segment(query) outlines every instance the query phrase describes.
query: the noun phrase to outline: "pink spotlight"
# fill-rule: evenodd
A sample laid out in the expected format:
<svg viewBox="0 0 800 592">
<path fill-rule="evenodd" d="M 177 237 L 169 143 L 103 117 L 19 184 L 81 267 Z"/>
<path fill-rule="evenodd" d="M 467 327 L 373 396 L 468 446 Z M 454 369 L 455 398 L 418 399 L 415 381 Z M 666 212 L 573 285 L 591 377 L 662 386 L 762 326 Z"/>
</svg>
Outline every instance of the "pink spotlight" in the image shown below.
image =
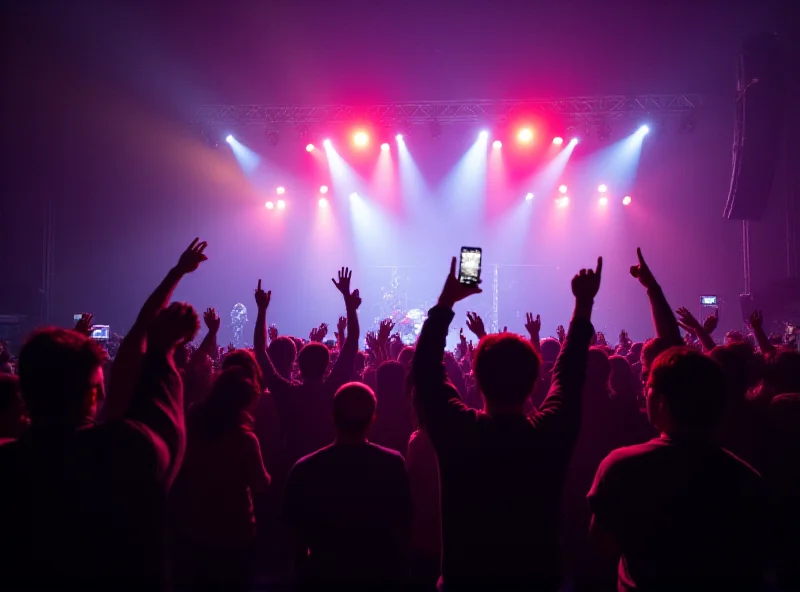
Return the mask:
<svg viewBox="0 0 800 592">
<path fill-rule="evenodd" d="M 565 195 L 564 196 L 556 200 L 558 208 L 566 208 L 569 204 L 569 197 Z"/>
<path fill-rule="evenodd" d="M 523 128 L 519 130 L 517 136 L 517 140 L 522 143 L 530 143 L 533 138 L 533 131 L 529 128 Z"/>
<path fill-rule="evenodd" d="M 318 202 L 318 206 L 321 208 L 327 208 L 329 204 L 327 199 L 323 197 L 324 198 L 320 198 Z"/>
<path fill-rule="evenodd" d="M 628 204 L 629 206 L 632 200 L 630 196 L 625 196 L 622 201 L 623 205 L 627 206 Z"/>
<path fill-rule="evenodd" d="M 560 185 L 558 189 L 559 193 L 564 194 L 566 194 L 568 190 L 567 186 L 562 184 L 563 185 Z"/>
<path fill-rule="evenodd" d="M 562 137 L 558 136 L 556 136 L 555 138 L 554 136 L 552 143 L 556 145 L 560 145 L 563 144 L 564 141 Z"/>
<path fill-rule="evenodd" d="M 315 148 L 315 146 L 311 143 L 310 143 L 306 145 L 306 151 L 308 152 L 312 152 Z"/>
<path fill-rule="evenodd" d="M 277 203 L 277 208 L 281 210 L 286 208 L 286 202 L 283 200 L 278 200 Z"/>
<path fill-rule="evenodd" d="M 276 191 L 278 195 L 283 195 L 285 192 L 285 188 L 282 186 L 278 186 L 280 187 L 277 187 Z"/>
<path fill-rule="evenodd" d="M 604 196 L 599 198 L 599 205 L 604 207 L 608 205 L 608 198 Z"/>
<path fill-rule="evenodd" d="M 600 184 L 598 187 L 598 192 L 603 193 L 607 192 L 607 185 L 603 184 Z"/>
<path fill-rule="evenodd" d="M 274 205 L 272 201 L 267 201 L 265 204 L 266 209 L 271 210 L 275 209 L 274 208 Z"/>
<path fill-rule="evenodd" d="M 381 144 L 381 151 L 386 152 L 390 151 L 390 147 L 389 143 L 385 143 L 385 142 Z"/>
<path fill-rule="evenodd" d="M 502 147 L 502 142 L 499 140 L 495 140 L 492 145 L 494 149 L 498 149 Z"/>
<path fill-rule="evenodd" d="M 319 190 L 321 194 L 327 194 L 328 190 L 328 186 L 324 185 L 322 185 Z"/>
<path fill-rule="evenodd" d="M 357 131 L 353 137 L 353 141 L 356 146 L 361 148 L 366 147 L 369 143 L 369 135 L 364 131 Z"/>
</svg>

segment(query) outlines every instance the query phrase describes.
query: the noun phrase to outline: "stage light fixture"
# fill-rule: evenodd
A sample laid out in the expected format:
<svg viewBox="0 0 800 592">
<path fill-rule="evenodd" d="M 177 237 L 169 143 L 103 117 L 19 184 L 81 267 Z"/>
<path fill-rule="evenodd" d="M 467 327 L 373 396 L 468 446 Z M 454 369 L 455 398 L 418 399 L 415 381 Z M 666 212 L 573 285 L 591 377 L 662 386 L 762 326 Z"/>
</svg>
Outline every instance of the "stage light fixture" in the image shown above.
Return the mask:
<svg viewBox="0 0 800 592">
<path fill-rule="evenodd" d="M 320 198 L 318 202 L 318 206 L 321 208 L 327 208 L 329 204 L 327 199 L 323 197 L 324 198 Z"/>
<path fill-rule="evenodd" d="M 330 139 L 324 139 L 323 142 L 323 146 L 326 148 L 330 148 L 332 147 L 332 143 Z"/>
<path fill-rule="evenodd" d="M 274 203 L 271 201 L 267 201 L 265 204 L 266 209 L 271 210 L 275 209 L 274 208 Z"/>
<path fill-rule="evenodd" d="M 403 134 L 398 134 L 395 136 L 395 140 L 398 142 L 403 142 L 404 139 Z"/>
<path fill-rule="evenodd" d="M 310 143 L 306 145 L 306 151 L 308 152 L 312 152 L 315 148 L 314 144 Z"/>
<path fill-rule="evenodd" d="M 529 128 L 526 127 L 519 130 L 517 134 L 517 140 L 521 143 L 530 143 L 533 138 L 533 131 Z"/>
<path fill-rule="evenodd" d="M 500 140 L 496 140 L 492 143 L 492 147 L 495 149 L 498 149 L 502 147 L 502 143 Z"/>
<path fill-rule="evenodd" d="M 570 141 L 570 145 L 574 146 L 578 144 L 579 143 L 579 139 L 577 137 L 573 137 Z"/>
<path fill-rule="evenodd" d="M 608 205 L 608 198 L 604 196 L 601 196 L 598 201 L 599 205 L 604 207 Z"/>
<path fill-rule="evenodd" d="M 283 186 L 279 186 L 278 188 L 277 186 L 276 192 L 278 195 L 282 195 L 285 193 L 285 189 Z"/>
<path fill-rule="evenodd" d="M 556 200 L 558 207 L 562 208 L 566 208 L 569 204 L 569 197 L 565 195 Z"/>
<path fill-rule="evenodd" d="M 629 206 L 632 200 L 630 196 L 625 196 L 622 201 L 623 205 L 627 206 L 628 204 Z"/>
<path fill-rule="evenodd" d="M 389 143 L 385 143 L 385 142 L 381 144 L 381 151 L 386 152 L 390 151 L 390 147 Z"/>
<path fill-rule="evenodd" d="M 277 209 L 281 209 L 281 210 L 286 208 L 286 202 L 283 200 L 278 200 L 276 206 L 277 204 Z"/>
<path fill-rule="evenodd" d="M 486 130 L 481 130 L 479 134 L 479 139 L 482 140 L 487 140 L 489 135 L 489 132 Z"/>
<path fill-rule="evenodd" d="M 568 188 L 567 186 L 562 184 L 558 188 L 559 193 L 564 194 L 566 194 L 568 190 Z"/>
<path fill-rule="evenodd" d="M 598 192 L 603 193 L 607 192 L 607 185 L 603 184 L 600 184 L 598 187 Z"/>
<path fill-rule="evenodd" d="M 528 193 L 527 193 L 525 197 L 526 201 L 531 201 L 535 198 L 534 193 L 530 192 Z"/>
<path fill-rule="evenodd" d="M 357 199 L 359 196 L 357 192 L 354 192 L 349 195 L 350 199 Z"/>
<path fill-rule="evenodd" d="M 369 135 L 364 131 L 357 131 L 353 137 L 353 141 L 356 146 L 362 148 L 366 147 L 369 143 Z"/>
<path fill-rule="evenodd" d="M 328 186 L 324 185 L 322 185 L 319 190 L 320 193 L 323 194 L 327 194 L 328 190 L 329 190 Z"/>
<path fill-rule="evenodd" d="M 563 138 L 559 136 L 557 136 L 553 138 L 552 143 L 556 145 L 560 145 L 563 144 Z"/>
<path fill-rule="evenodd" d="M 639 134 L 644 135 L 648 134 L 650 130 L 649 126 L 645 124 L 639 127 L 638 132 Z"/>
<path fill-rule="evenodd" d="M 226 136 L 226 142 L 230 144 L 234 141 L 234 137 L 230 134 Z"/>
</svg>

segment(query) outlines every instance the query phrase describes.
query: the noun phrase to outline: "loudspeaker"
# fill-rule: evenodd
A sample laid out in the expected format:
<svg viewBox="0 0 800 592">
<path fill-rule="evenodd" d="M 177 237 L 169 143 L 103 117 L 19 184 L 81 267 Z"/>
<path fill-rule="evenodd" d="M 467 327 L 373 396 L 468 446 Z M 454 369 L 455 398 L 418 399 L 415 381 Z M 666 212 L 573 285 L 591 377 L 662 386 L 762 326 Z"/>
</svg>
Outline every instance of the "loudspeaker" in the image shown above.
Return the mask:
<svg viewBox="0 0 800 592">
<path fill-rule="evenodd" d="M 738 67 L 738 86 L 733 151 L 733 169 L 729 194 L 725 205 L 724 216 L 729 219 L 740 220 L 759 220 L 763 217 L 771 191 L 776 165 L 782 142 L 783 114 L 783 80 L 784 62 L 778 36 L 771 33 L 748 38 L 743 45 Z"/>
</svg>

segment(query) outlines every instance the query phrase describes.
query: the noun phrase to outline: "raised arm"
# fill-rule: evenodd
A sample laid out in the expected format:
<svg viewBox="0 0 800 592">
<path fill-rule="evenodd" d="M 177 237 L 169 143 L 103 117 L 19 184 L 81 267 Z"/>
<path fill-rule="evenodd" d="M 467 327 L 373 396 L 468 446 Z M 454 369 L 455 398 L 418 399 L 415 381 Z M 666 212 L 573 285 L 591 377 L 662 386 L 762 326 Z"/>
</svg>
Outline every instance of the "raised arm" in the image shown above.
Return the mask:
<svg viewBox="0 0 800 592">
<path fill-rule="evenodd" d="M 357 311 L 362 302 L 358 290 L 350 291 L 350 281 L 353 273 L 347 268 L 342 268 L 339 273 L 338 280 L 332 279 L 333 283 L 343 296 L 346 309 L 347 333 L 336 361 L 325 383 L 334 391 L 351 379 L 358 349 L 358 343 L 360 336 L 360 326 Z"/>
<path fill-rule="evenodd" d="M 196 270 L 207 257 L 204 253 L 208 243 L 195 238 L 186 250 L 182 253 L 176 266 L 171 269 L 143 306 L 134 324 L 121 343 L 111 368 L 108 397 L 103 412 L 104 418 L 112 420 L 122 418 L 133 395 L 133 390 L 143 365 L 148 328 L 159 312 L 167 306 L 178 283 L 183 276 Z"/>
<path fill-rule="evenodd" d="M 147 335 L 147 350 L 143 360 L 142 370 L 133 390 L 133 395 L 124 415 L 124 419 L 144 434 L 157 459 L 158 478 L 168 487 L 177 473 L 185 450 L 185 432 L 183 404 L 183 390 L 180 377 L 175 368 L 173 358 L 176 347 L 193 339 L 199 327 L 198 315 L 190 305 L 183 303 L 174 303 L 158 313 L 151 323 Z"/>
<path fill-rule="evenodd" d="M 526 313 L 526 322 L 525 327 L 528 332 L 532 344 L 535 350 L 541 355 L 541 347 L 540 338 L 541 322 L 540 315 L 537 314 L 535 318 L 532 313 Z"/>
<path fill-rule="evenodd" d="M 213 359 L 217 358 L 218 354 L 217 337 L 221 322 L 220 318 L 214 308 L 208 308 L 203 315 L 204 322 L 209 330 L 199 346 L 193 354 L 192 358 L 198 358 L 204 355 L 208 356 Z M 194 362 L 194 359 L 189 362 Z"/>
<path fill-rule="evenodd" d="M 257 307 L 257 315 L 254 332 L 254 353 L 263 375 L 264 383 L 273 395 L 284 392 L 290 386 L 290 382 L 279 374 L 272 363 L 267 350 L 267 311 L 271 298 L 271 291 L 265 292 L 262 288 L 262 282 L 259 278 L 255 294 L 255 299 Z"/>
<path fill-rule="evenodd" d="M 651 308 L 651 312 L 657 337 L 666 339 L 670 345 L 678 346 L 683 345 L 679 327 L 675 316 L 666 299 L 660 286 L 645 261 L 640 248 L 637 249 L 638 264 L 630 267 L 630 272 L 633 277 L 639 280 L 640 284 L 646 288 Z"/>
<path fill-rule="evenodd" d="M 452 308 L 458 302 L 470 296 L 481 292 L 479 285 L 461 284 L 456 275 L 456 258 L 453 257 L 448 275 L 437 305 L 430 310 L 417 343 L 412 365 L 412 376 L 415 392 L 415 406 L 428 432 L 435 441 L 439 432 L 454 428 L 468 410 L 461 401 L 457 390 L 448 380 L 443 360 L 449 326 L 454 316 Z"/>
<path fill-rule="evenodd" d="M 581 397 L 586 376 L 586 370 L 590 341 L 595 332 L 590 321 L 595 297 L 599 290 L 602 273 L 602 258 L 598 258 L 596 270 L 582 270 L 573 278 L 571 286 L 575 299 L 575 307 L 566 337 L 553 369 L 551 386 L 547 396 L 532 419 L 537 425 L 556 431 L 563 432 L 566 426 L 575 438 L 580 426 Z"/>
<path fill-rule="evenodd" d="M 762 354 L 767 355 L 774 354 L 777 350 L 774 345 L 770 342 L 766 333 L 763 328 L 763 316 L 761 311 L 756 310 L 751 313 L 749 320 L 749 324 L 757 341 Z"/>
<path fill-rule="evenodd" d="M 676 312 L 679 326 L 683 328 L 697 338 L 700 342 L 705 352 L 707 353 L 714 349 L 716 345 L 707 328 L 712 323 L 702 324 L 684 307 L 680 307 Z"/>
</svg>

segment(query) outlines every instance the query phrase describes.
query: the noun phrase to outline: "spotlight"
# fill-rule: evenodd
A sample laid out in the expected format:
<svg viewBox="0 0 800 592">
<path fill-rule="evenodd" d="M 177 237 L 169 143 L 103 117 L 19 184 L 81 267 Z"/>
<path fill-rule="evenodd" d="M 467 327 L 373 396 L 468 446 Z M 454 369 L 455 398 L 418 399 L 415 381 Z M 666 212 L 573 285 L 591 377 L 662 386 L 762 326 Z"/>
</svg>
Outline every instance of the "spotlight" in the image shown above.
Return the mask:
<svg viewBox="0 0 800 592">
<path fill-rule="evenodd" d="M 277 203 L 277 208 L 281 210 L 286 208 L 286 202 L 283 200 L 278 200 Z"/>
<path fill-rule="evenodd" d="M 267 201 L 265 205 L 266 209 L 271 210 L 275 209 L 274 208 L 274 205 L 272 201 Z"/>
<path fill-rule="evenodd" d="M 315 146 L 311 143 L 310 143 L 306 145 L 306 151 L 308 152 L 312 152 L 315 148 Z"/>
<path fill-rule="evenodd" d="M 390 151 L 390 147 L 389 143 L 385 143 L 385 142 L 381 144 L 381 151 L 386 152 Z"/>
<path fill-rule="evenodd" d="M 349 195 L 350 199 L 357 199 L 359 196 L 357 192 L 354 192 Z"/>
<path fill-rule="evenodd" d="M 533 131 L 529 128 L 522 128 L 517 135 L 517 140 L 522 143 L 528 143 L 532 141 L 533 137 Z"/>
<path fill-rule="evenodd" d="M 318 202 L 318 206 L 321 208 L 327 208 L 329 204 L 327 199 L 323 197 L 324 198 L 320 198 Z"/>
<path fill-rule="evenodd" d="M 632 200 L 630 196 L 625 196 L 622 201 L 623 205 L 627 206 L 628 204 L 629 206 Z"/>
<path fill-rule="evenodd" d="M 556 145 L 560 145 L 563 144 L 563 138 L 559 136 L 557 136 L 553 138 L 552 143 Z"/>
<path fill-rule="evenodd" d="M 331 148 L 332 144 L 330 139 L 324 139 L 323 142 L 323 146 L 326 148 Z"/>
<path fill-rule="evenodd" d="M 525 197 L 526 201 L 532 201 L 534 198 L 534 193 L 530 192 L 528 193 L 527 193 Z"/>
<path fill-rule="evenodd" d="M 364 131 L 359 131 L 354 134 L 353 138 L 354 144 L 358 147 L 366 147 L 369 143 L 369 135 Z"/>
<path fill-rule="evenodd" d="M 230 144 L 234 141 L 234 137 L 233 136 L 229 134 L 226 138 L 226 142 Z"/>
<path fill-rule="evenodd" d="M 643 125 L 638 129 L 638 133 L 642 135 L 645 135 L 649 133 L 650 129 L 648 125 Z"/>
<path fill-rule="evenodd" d="M 603 196 L 599 198 L 599 205 L 604 207 L 608 205 L 608 198 L 604 196 Z"/>
<path fill-rule="evenodd" d="M 285 193 L 285 189 L 283 186 L 279 186 L 278 188 L 277 186 L 276 192 L 278 195 L 282 195 Z"/>
<path fill-rule="evenodd" d="M 570 145 L 574 146 L 578 144 L 579 143 L 579 139 L 577 137 L 573 137 L 570 141 Z"/>
<path fill-rule="evenodd" d="M 479 139 L 484 140 L 488 139 L 489 133 L 488 131 L 484 130 L 482 130 L 479 134 Z"/>
<path fill-rule="evenodd" d="M 328 186 L 324 185 L 322 185 L 319 190 L 320 193 L 323 194 L 327 194 L 328 190 Z"/>
<path fill-rule="evenodd" d="M 603 193 L 607 192 L 607 186 L 604 184 L 600 184 L 598 187 L 598 192 Z"/>
<path fill-rule="evenodd" d="M 561 185 L 558 187 L 558 191 L 562 194 L 566 194 L 568 189 L 566 185 Z"/>
<path fill-rule="evenodd" d="M 404 139 L 402 134 L 398 134 L 395 136 L 395 140 L 398 142 L 402 142 Z"/>
<path fill-rule="evenodd" d="M 494 149 L 498 149 L 502 147 L 502 142 L 499 140 L 495 140 L 492 145 Z"/>
<path fill-rule="evenodd" d="M 557 206 L 560 208 L 566 208 L 569 204 L 569 197 L 565 195 L 565 196 L 561 197 L 556 200 Z"/>
</svg>

